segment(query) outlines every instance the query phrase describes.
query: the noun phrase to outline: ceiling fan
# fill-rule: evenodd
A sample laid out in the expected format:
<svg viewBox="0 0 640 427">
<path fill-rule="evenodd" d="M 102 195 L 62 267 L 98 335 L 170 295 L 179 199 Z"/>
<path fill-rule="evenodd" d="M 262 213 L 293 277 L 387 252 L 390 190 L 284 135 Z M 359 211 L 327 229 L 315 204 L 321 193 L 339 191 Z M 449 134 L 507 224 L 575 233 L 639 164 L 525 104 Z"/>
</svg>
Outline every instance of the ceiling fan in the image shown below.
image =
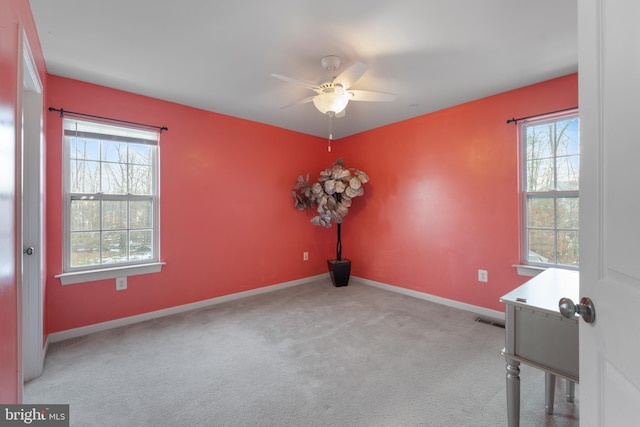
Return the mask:
<svg viewBox="0 0 640 427">
<path fill-rule="evenodd" d="M 387 93 L 363 90 L 355 90 L 349 89 L 354 83 L 364 75 L 368 68 L 366 64 L 356 61 L 337 76 L 318 78 L 315 84 L 278 74 L 273 73 L 272 76 L 281 80 L 303 86 L 314 91 L 317 94 L 281 107 L 286 108 L 292 106 L 312 102 L 320 112 L 331 117 L 344 117 L 348 101 L 371 101 L 375 102 L 386 101 L 393 101 L 397 96 Z M 340 67 L 341 60 L 339 56 L 332 55 L 322 57 L 320 61 L 322 68 L 331 74 Z"/>
</svg>

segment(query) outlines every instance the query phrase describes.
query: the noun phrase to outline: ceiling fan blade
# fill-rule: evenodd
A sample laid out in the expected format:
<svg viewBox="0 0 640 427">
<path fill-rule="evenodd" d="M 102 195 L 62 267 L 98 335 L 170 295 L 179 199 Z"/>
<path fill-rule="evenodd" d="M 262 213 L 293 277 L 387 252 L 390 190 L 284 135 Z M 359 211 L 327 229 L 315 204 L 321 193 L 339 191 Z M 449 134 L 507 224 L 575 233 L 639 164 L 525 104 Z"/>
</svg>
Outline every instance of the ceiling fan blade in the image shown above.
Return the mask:
<svg viewBox="0 0 640 427">
<path fill-rule="evenodd" d="M 282 109 L 287 108 L 298 105 L 304 104 L 312 101 L 314 97 L 315 96 L 309 96 L 311 97 L 304 98 L 302 99 L 289 104 L 283 105 L 285 106 L 279 107 Z"/>
<path fill-rule="evenodd" d="M 274 73 L 272 73 L 271 76 L 278 79 L 282 80 L 286 82 L 292 83 L 303 86 L 309 89 L 316 91 L 316 92 L 320 90 L 320 88 L 319 87 L 307 82 L 290 77 Z"/>
<path fill-rule="evenodd" d="M 387 102 L 392 101 L 396 99 L 396 95 L 387 93 L 371 91 L 363 90 L 349 90 L 348 92 L 352 94 L 350 101 L 362 101 L 383 102 Z"/>
<path fill-rule="evenodd" d="M 356 62 L 350 66 L 334 79 L 333 84 L 340 84 L 344 89 L 348 89 L 352 85 L 359 79 L 364 75 L 368 68 L 366 64 L 360 62 Z"/>
</svg>

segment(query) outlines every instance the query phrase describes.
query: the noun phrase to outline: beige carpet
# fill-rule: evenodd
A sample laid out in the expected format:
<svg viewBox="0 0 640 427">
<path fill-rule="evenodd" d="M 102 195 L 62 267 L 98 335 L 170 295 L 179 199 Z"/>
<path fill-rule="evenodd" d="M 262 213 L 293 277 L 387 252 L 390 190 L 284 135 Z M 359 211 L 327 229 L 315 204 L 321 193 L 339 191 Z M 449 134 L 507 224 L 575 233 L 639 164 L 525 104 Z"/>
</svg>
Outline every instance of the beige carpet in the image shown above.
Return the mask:
<svg viewBox="0 0 640 427">
<path fill-rule="evenodd" d="M 477 315 L 364 285 L 352 280 L 348 287 L 334 288 L 328 279 L 201 309 L 50 345 L 43 375 L 25 385 L 24 403 L 70 403 L 71 426 L 464 426 L 483 427 L 506 426 L 505 363 L 499 353 L 504 344 L 504 329 L 474 321 Z M 564 381 L 558 380 L 555 415 L 544 415 L 544 373 L 522 364 L 522 407 L 521 426 L 578 426 L 579 385 L 575 405 L 564 402 Z"/>
</svg>

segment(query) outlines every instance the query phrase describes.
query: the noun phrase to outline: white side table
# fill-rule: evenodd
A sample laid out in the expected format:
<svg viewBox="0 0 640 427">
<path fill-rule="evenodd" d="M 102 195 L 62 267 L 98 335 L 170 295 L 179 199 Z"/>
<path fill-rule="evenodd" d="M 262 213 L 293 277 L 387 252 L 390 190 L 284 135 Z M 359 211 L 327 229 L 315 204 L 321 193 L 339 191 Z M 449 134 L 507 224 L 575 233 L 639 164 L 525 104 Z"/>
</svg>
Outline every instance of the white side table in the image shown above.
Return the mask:
<svg viewBox="0 0 640 427">
<path fill-rule="evenodd" d="M 579 300 L 579 272 L 554 268 L 549 268 L 499 299 L 505 304 L 505 322 L 506 340 L 503 352 L 506 360 L 507 413 L 509 427 L 518 427 L 520 415 L 520 370 L 519 366 L 521 362 L 545 371 L 545 406 L 547 413 L 552 414 L 555 388 L 555 377 L 559 376 L 567 380 L 567 399 L 571 402 L 574 397 L 574 386 L 579 380 L 578 335 L 578 315 L 568 320 L 560 314 L 558 306 L 560 298 L 567 297 L 575 301 Z"/>
</svg>

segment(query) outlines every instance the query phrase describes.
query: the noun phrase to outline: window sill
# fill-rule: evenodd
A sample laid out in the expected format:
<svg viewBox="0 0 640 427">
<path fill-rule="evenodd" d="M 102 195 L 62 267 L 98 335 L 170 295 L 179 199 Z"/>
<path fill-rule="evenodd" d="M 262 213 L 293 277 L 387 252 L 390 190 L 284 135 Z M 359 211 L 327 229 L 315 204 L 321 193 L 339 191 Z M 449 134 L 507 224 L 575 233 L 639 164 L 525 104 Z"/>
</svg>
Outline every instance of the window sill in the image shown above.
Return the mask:
<svg viewBox="0 0 640 427">
<path fill-rule="evenodd" d="M 542 267 L 527 265 L 513 265 L 513 267 L 517 269 L 517 273 L 522 276 L 524 276 L 533 277 L 546 270 L 546 268 Z"/>
<path fill-rule="evenodd" d="M 89 282 L 116 278 L 130 276 L 154 273 L 160 272 L 165 263 L 163 262 L 155 262 L 157 263 L 152 263 L 129 266 L 107 268 L 103 268 L 98 270 L 93 270 L 64 273 L 54 276 L 60 279 L 62 285 L 66 285 Z"/>
</svg>

